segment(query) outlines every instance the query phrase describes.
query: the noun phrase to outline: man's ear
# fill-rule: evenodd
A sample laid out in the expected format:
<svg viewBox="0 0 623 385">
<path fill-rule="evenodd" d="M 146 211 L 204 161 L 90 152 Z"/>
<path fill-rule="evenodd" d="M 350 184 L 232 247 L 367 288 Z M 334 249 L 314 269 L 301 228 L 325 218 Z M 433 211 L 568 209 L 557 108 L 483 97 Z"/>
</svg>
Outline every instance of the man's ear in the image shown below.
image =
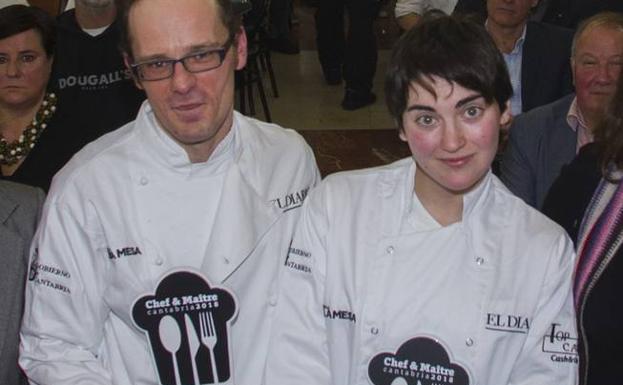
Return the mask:
<svg viewBox="0 0 623 385">
<path fill-rule="evenodd" d="M 127 53 L 123 53 L 123 58 L 126 69 L 130 74 L 137 88 L 143 90 L 142 84 L 141 84 L 139 79 L 135 76 L 135 74 L 130 65 L 131 61 Z"/>
<path fill-rule="evenodd" d="M 243 27 L 241 27 L 237 34 L 235 47 L 236 49 L 236 70 L 239 70 L 245 67 L 247 60 L 248 45 L 247 38 L 245 31 Z"/>
</svg>

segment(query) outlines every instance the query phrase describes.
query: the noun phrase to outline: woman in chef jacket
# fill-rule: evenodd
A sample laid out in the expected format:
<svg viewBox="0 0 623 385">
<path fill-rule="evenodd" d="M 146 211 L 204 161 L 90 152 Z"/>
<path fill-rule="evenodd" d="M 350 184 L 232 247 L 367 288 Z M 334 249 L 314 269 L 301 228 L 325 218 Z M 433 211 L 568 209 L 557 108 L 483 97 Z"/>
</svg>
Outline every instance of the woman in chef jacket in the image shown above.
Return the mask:
<svg viewBox="0 0 623 385">
<path fill-rule="evenodd" d="M 265 385 L 373 385 L 575 384 L 577 375 L 577 339 L 570 286 L 574 255 L 573 246 L 562 229 L 512 195 L 489 170 L 497 149 L 500 128 L 511 120 L 508 104 L 512 91 L 504 60 L 483 27 L 465 19 L 435 14 L 426 16 L 420 24 L 401 38 L 394 48 L 386 79 L 386 96 L 389 110 L 397 123 L 399 136 L 409 147 L 413 156 L 386 166 L 331 175 L 309 196 L 280 277 L 280 291 L 265 378 Z"/>
</svg>

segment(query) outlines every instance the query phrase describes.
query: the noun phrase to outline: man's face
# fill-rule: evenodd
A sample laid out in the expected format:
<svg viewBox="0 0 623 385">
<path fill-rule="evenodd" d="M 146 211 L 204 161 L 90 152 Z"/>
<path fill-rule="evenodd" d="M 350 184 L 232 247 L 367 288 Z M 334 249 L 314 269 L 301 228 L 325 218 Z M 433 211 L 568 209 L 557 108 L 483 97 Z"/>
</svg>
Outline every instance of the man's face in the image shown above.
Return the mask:
<svg viewBox="0 0 623 385">
<path fill-rule="evenodd" d="M 623 63 L 623 31 L 606 26 L 596 26 L 584 31 L 577 41 L 575 54 L 571 61 L 576 92 L 578 107 L 585 116 L 603 113 L 605 107 L 615 91 L 617 82 Z"/>
<path fill-rule="evenodd" d="M 538 0 L 487 0 L 487 9 L 489 22 L 494 23 L 502 27 L 510 28 L 522 25 L 527 21 L 531 8 L 537 5 Z"/>
<path fill-rule="evenodd" d="M 205 72 L 193 73 L 188 72 L 181 63 L 175 63 L 173 76 L 167 79 L 152 81 L 137 81 L 138 86 L 144 89 L 158 121 L 163 129 L 186 150 L 192 160 L 198 156 L 209 155 L 211 151 L 230 130 L 233 117 L 234 85 L 234 71 L 243 67 L 246 62 L 246 38 L 243 32 L 238 35 L 238 44 L 229 48 L 221 66 Z M 129 28 L 132 52 L 136 63 L 157 59 L 177 59 L 201 50 L 221 48 L 229 38 L 229 32 L 220 19 L 218 6 L 216 0 L 142 0 L 134 5 L 129 14 Z"/>
</svg>

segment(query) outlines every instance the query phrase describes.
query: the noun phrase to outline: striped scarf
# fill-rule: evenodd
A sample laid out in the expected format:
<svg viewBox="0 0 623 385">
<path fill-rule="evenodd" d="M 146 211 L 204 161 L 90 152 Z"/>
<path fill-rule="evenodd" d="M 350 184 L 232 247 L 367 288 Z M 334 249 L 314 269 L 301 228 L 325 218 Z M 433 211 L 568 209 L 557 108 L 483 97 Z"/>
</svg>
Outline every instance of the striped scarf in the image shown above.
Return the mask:
<svg viewBox="0 0 623 385">
<path fill-rule="evenodd" d="M 574 297 L 576 309 L 579 313 L 584 298 L 589 290 L 589 285 L 598 278 L 623 242 L 623 186 L 622 173 L 618 171 L 610 174 L 618 183 L 612 183 L 603 178 L 600 182 L 585 213 L 578 235 L 578 259 L 575 270 L 574 289 Z"/>
</svg>

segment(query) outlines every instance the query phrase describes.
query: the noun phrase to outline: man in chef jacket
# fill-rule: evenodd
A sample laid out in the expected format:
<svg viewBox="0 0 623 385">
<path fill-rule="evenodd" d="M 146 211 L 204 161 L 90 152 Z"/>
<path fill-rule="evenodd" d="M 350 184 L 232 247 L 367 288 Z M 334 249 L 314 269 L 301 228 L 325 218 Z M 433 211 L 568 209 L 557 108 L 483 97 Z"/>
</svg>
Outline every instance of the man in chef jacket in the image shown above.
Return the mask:
<svg viewBox="0 0 623 385">
<path fill-rule="evenodd" d="M 276 299 L 278 267 L 287 251 L 298 209 L 319 176 L 311 148 L 294 131 L 251 119 L 233 111 L 234 71 L 246 65 L 247 41 L 239 20 L 243 4 L 225 0 L 129 0 L 121 13 L 123 54 L 138 86 L 146 92 L 147 98 L 134 121 L 84 147 L 54 179 L 32 248 L 21 340 L 20 363 L 33 384 L 255 384 L 262 375 Z"/>
</svg>

